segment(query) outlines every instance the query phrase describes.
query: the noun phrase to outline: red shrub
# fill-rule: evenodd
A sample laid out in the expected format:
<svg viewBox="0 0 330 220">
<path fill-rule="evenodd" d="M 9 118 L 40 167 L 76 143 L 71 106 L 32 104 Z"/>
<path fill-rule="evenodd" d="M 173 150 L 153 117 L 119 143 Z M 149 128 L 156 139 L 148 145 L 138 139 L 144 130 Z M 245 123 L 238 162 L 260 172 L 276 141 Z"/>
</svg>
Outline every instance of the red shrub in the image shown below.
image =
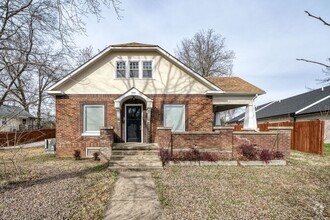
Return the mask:
<svg viewBox="0 0 330 220">
<path fill-rule="evenodd" d="M 268 163 L 271 159 L 272 161 L 273 156 L 271 152 L 267 149 L 263 149 L 260 154 L 260 160 L 265 162 Z"/>
</svg>

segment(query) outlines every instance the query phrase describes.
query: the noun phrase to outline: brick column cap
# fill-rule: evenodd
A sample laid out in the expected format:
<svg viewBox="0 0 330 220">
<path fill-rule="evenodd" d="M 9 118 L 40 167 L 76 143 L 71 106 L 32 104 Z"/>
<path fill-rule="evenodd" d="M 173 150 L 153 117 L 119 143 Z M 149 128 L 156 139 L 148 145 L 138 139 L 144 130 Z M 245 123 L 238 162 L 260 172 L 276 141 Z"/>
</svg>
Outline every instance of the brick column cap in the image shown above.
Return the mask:
<svg viewBox="0 0 330 220">
<path fill-rule="evenodd" d="M 283 125 L 283 127 L 279 126 L 280 127 L 268 127 L 269 130 L 291 130 L 294 128 L 289 126 L 284 127 Z"/>
<path fill-rule="evenodd" d="M 115 129 L 111 126 L 109 127 L 102 127 L 101 130 L 111 130 Z"/>
<path fill-rule="evenodd" d="M 172 130 L 172 128 L 170 127 L 157 127 L 157 130 Z"/>
<path fill-rule="evenodd" d="M 234 127 L 230 127 L 220 126 L 216 126 L 212 128 L 215 130 L 234 130 Z"/>
</svg>

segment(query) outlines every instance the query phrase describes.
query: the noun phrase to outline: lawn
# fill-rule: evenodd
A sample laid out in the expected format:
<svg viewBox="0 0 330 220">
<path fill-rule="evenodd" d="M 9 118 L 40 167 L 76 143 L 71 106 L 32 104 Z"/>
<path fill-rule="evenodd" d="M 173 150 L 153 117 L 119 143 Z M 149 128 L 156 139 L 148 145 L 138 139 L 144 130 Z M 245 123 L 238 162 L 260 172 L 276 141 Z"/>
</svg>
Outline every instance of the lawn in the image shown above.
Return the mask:
<svg viewBox="0 0 330 220">
<path fill-rule="evenodd" d="M 321 157 L 316 155 L 293 152 L 287 166 L 273 167 L 245 167 L 237 166 L 231 167 L 227 166 L 197 167 L 170 167 L 163 171 L 158 171 L 153 173 L 156 182 L 158 193 L 166 215 L 168 219 L 321 219 L 330 218 L 330 156 Z"/>
<path fill-rule="evenodd" d="M 325 144 L 324 147 L 324 155 L 326 156 L 330 156 L 330 144 Z"/>
<path fill-rule="evenodd" d="M 44 155 L 42 147 L 35 149 L 28 149 L 20 151 L 0 151 L 0 219 L 102 219 L 107 205 L 109 201 L 113 187 L 117 177 L 115 173 L 108 171 L 106 162 L 89 160 L 82 160 L 76 161 L 71 158 L 59 158 L 52 155 Z M 15 165 L 12 160 L 11 160 L 15 154 Z"/>
</svg>

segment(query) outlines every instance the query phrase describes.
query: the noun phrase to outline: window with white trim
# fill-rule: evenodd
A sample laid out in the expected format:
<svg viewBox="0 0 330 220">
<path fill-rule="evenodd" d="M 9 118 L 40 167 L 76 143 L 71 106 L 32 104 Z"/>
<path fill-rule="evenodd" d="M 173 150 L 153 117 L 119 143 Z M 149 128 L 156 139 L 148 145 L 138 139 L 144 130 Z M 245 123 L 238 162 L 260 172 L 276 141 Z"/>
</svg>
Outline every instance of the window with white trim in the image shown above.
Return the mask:
<svg viewBox="0 0 330 220">
<path fill-rule="evenodd" d="M 104 128 L 104 105 L 86 105 L 84 106 L 83 125 L 83 132 L 86 134 L 96 134 L 96 135 L 100 133 L 100 130 L 103 126 Z"/>
<path fill-rule="evenodd" d="M 143 71 L 142 77 L 145 78 L 152 78 L 152 61 L 143 61 L 143 69 L 142 73 Z"/>
<path fill-rule="evenodd" d="M 126 62 L 124 61 L 117 61 L 116 64 L 116 77 L 119 78 L 126 78 Z"/>
<path fill-rule="evenodd" d="M 132 61 L 130 62 L 129 63 L 129 68 L 130 66 L 129 77 L 132 78 L 139 78 L 139 62 L 137 61 Z"/>
<path fill-rule="evenodd" d="M 185 105 L 164 105 L 164 127 L 171 127 L 172 129 L 172 131 L 185 131 Z"/>
</svg>

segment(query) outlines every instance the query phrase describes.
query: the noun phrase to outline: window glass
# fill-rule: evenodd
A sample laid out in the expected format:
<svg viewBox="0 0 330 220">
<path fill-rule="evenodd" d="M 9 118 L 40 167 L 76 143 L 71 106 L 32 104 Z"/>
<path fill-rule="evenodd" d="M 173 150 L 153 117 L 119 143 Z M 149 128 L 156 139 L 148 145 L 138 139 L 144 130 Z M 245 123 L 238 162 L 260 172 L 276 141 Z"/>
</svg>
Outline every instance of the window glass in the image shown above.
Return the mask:
<svg viewBox="0 0 330 220">
<path fill-rule="evenodd" d="M 100 130 L 104 125 L 104 106 L 98 105 L 89 105 L 84 107 L 84 132 L 99 132 Z"/>
<path fill-rule="evenodd" d="M 152 62 L 150 61 L 144 61 L 143 64 L 143 78 L 152 78 Z"/>
<path fill-rule="evenodd" d="M 125 78 L 126 76 L 126 65 L 125 61 L 119 61 L 115 64 L 117 65 L 116 69 L 117 67 L 116 76 L 118 78 Z"/>
<path fill-rule="evenodd" d="M 129 73 L 130 78 L 138 78 L 139 76 L 139 62 L 137 62 L 133 61 L 135 62 L 130 62 L 130 75 Z"/>
<path fill-rule="evenodd" d="M 173 131 L 185 131 L 185 106 L 183 105 L 164 105 L 164 127 L 171 127 Z"/>
</svg>

